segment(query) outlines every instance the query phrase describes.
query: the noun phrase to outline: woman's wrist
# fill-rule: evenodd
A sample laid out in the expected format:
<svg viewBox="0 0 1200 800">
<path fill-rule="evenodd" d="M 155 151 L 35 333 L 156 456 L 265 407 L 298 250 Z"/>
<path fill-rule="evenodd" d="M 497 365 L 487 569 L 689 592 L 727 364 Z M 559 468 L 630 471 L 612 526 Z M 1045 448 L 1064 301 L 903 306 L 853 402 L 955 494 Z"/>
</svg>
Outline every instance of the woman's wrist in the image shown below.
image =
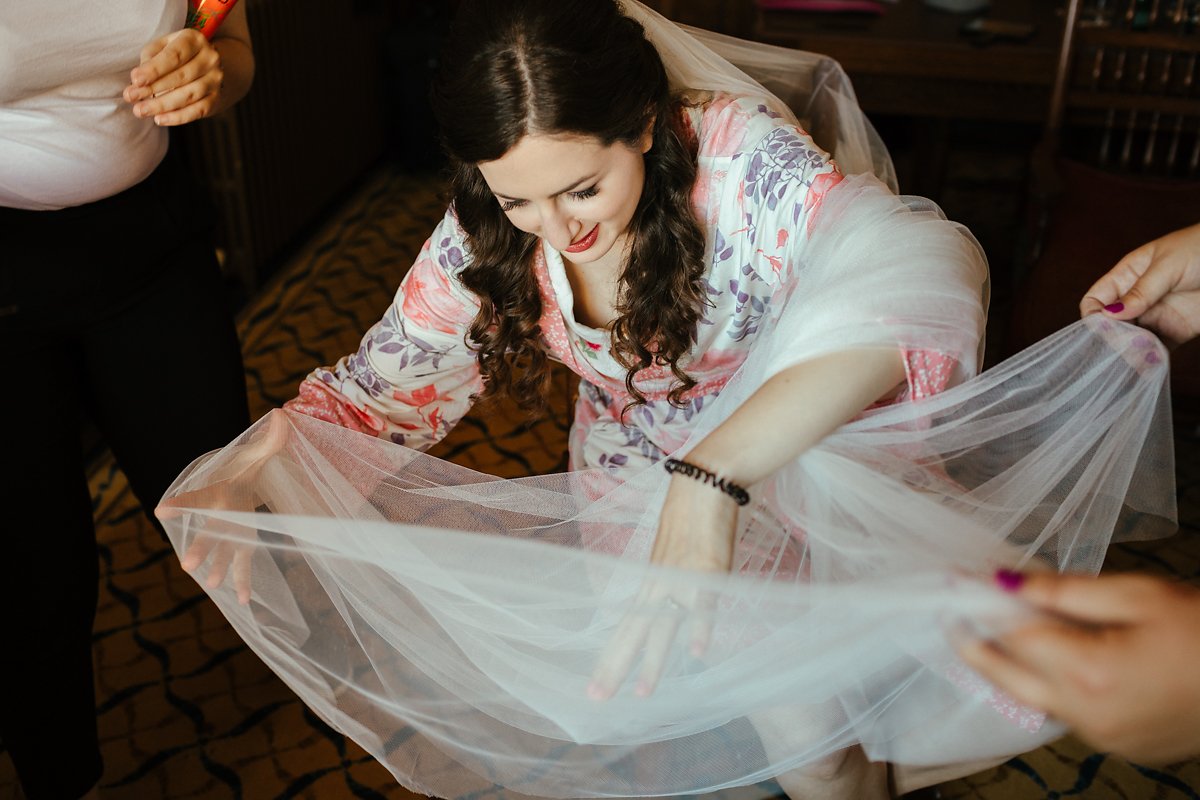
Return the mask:
<svg viewBox="0 0 1200 800">
<path fill-rule="evenodd" d="M 693 461 L 674 458 L 668 458 L 664 463 L 664 469 L 674 477 L 680 477 L 693 480 L 714 490 L 723 493 L 740 506 L 748 504 L 750 500 L 750 496 L 746 488 L 730 479 Z"/>
</svg>

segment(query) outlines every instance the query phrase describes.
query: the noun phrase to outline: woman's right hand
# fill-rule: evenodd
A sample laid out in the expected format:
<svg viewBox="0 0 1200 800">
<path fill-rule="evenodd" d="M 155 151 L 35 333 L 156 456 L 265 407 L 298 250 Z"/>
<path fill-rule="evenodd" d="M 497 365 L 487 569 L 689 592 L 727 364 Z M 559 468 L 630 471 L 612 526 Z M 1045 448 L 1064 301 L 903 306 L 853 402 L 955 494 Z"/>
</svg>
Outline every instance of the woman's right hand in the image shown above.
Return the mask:
<svg viewBox="0 0 1200 800">
<path fill-rule="evenodd" d="M 252 441 L 240 447 L 227 471 L 227 476 L 198 490 L 184 492 L 164 500 L 155 510 L 156 517 L 163 522 L 180 517 L 189 510 L 254 511 L 258 504 L 257 482 L 262 468 L 287 445 L 290 427 L 284 412 L 277 411 L 269 415 L 265 428 Z M 251 598 L 251 562 L 258 540 L 257 530 L 236 524 L 212 521 L 210 525 L 212 532 L 204 531 L 196 536 L 180 559 L 184 571 L 192 572 L 211 558 L 205 585 L 210 589 L 218 589 L 229 575 L 240 605 L 248 605 Z"/>
<path fill-rule="evenodd" d="M 1200 224 L 1178 230 L 1150 242 L 1130 252 L 1088 290 L 1080 304 L 1081 316 L 1102 312 L 1115 319 L 1134 321 L 1155 331 L 1171 346 L 1182 344 L 1200 334 Z"/>
</svg>

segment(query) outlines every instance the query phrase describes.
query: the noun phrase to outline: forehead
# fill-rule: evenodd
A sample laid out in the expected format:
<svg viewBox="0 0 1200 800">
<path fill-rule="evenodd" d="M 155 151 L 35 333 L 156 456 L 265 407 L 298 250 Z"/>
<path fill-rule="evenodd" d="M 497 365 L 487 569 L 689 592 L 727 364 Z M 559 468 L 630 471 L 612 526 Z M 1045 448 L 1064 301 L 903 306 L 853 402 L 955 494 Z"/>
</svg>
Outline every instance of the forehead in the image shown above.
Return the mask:
<svg viewBox="0 0 1200 800">
<path fill-rule="evenodd" d="M 510 198 L 531 199 L 546 197 L 571 187 L 578 181 L 593 177 L 610 169 L 617 164 L 628 147 L 619 142 L 607 146 L 593 137 L 570 135 L 530 135 L 523 138 L 499 159 L 478 163 L 478 168 L 493 192 Z"/>
</svg>

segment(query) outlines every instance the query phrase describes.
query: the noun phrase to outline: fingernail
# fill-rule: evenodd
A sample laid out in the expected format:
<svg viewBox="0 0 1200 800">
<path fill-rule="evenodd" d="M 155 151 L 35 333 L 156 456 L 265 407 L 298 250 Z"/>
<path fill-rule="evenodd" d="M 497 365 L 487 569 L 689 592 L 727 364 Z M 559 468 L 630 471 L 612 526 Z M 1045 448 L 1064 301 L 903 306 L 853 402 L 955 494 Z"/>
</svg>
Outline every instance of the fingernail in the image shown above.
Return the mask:
<svg viewBox="0 0 1200 800">
<path fill-rule="evenodd" d="M 1000 569 L 995 572 L 994 578 L 996 585 L 1005 592 L 1014 593 L 1019 590 L 1025 580 L 1025 576 L 1021 573 L 1016 571 L 1005 569 Z"/>
<path fill-rule="evenodd" d="M 1104 307 L 1104 311 L 1115 314 L 1120 313 L 1124 310 L 1124 304 L 1121 302 L 1116 302 Z"/>
<path fill-rule="evenodd" d="M 652 687 L 645 681 L 638 681 L 635 687 L 634 694 L 639 697 L 648 697 L 652 692 Z"/>
<path fill-rule="evenodd" d="M 595 700 L 603 700 L 607 698 L 607 693 L 603 687 L 597 682 L 590 682 L 586 689 L 586 693 L 589 698 Z"/>
</svg>

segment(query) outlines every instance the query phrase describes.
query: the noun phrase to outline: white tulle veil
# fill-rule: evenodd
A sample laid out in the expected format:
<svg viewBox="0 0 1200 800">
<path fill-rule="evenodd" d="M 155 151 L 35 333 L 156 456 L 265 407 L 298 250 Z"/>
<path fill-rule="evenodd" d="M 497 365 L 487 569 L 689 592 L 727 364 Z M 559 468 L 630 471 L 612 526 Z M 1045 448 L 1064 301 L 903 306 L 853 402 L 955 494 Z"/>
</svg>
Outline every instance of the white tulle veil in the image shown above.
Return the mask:
<svg viewBox="0 0 1200 800">
<path fill-rule="evenodd" d="M 836 61 L 820 54 L 751 42 L 697 28 L 679 26 L 635 0 L 620 0 L 624 13 L 640 22 L 664 61 L 670 82 L 677 91 L 693 90 L 759 97 L 769 100 L 778 112 L 798 122 L 820 145 L 829 151 L 847 174 L 872 173 L 895 191 L 897 187 L 894 167 L 885 145 L 861 110 L 848 77 Z"/>
<path fill-rule="evenodd" d="M 630 0 L 623 7 L 645 25 L 680 88 L 760 93 L 764 90 L 703 46 L 725 53 L 797 105 L 851 176 L 828 193 L 820 224 L 788 265 L 804 286 L 777 309 L 748 359 L 704 415 L 682 453 L 788 365 L 847 347 L 933 348 L 961 354 L 956 386 L 934 397 L 866 412 L 757 486 L 740 518 L 735 573 L 719 577 L 671 571 L 647 564 L 668 475 L 653 467 L 620 485 L 601 469 L 506 481 L 300 415 L 275 411 L 226 448 L 198 459 L 167 492 L 180 513 L 165 524 L 180 554 L 199 540 L 246 547 L 254 594 L 241 606 L 231 585 L 207 588 L 212 560 L 193 573 L 243 638 L 323 719 L 361 744 L 411 790 L 446 798 L 506 793 L 553 797 L 657 796 L 721 791 L 762 796 L 771 778 L 857 744 L 872 758 L 917 768 L 998 758 L 1035 748 L 1062 731 L 994 690 L 956 660 L 953 632 L 1004 629 L 1031 613 L 992 587 L 987 576 L 999 566 L 1095 573 L 1112 538 L 1161 535 L 1174 525 L 1173 474 L 1165 353 L 1155 338 L 1130 325 L 1089 318 L 975 378 L 986 270 L 977 244 L 927 203 L 902 200 L 889 191 L 890 163 L 836 63 L 680 29 Z M 646 619 L 673 647 L 655 692 L 640 697 L 631 678 L 610 700 L 593 700 L 586 688 L 622 623 Z M 648 581 L 704 599 L 691 610 L 642 601 Z M 689 655 L 684 633 L 699 619 L 713 631 L 701 657 Z M 794 96 L 779 88 L 760 59 L 801 80 Z M 269 440 L 283 447 L 262 465 L 256 455 Z"/>
</svg>

